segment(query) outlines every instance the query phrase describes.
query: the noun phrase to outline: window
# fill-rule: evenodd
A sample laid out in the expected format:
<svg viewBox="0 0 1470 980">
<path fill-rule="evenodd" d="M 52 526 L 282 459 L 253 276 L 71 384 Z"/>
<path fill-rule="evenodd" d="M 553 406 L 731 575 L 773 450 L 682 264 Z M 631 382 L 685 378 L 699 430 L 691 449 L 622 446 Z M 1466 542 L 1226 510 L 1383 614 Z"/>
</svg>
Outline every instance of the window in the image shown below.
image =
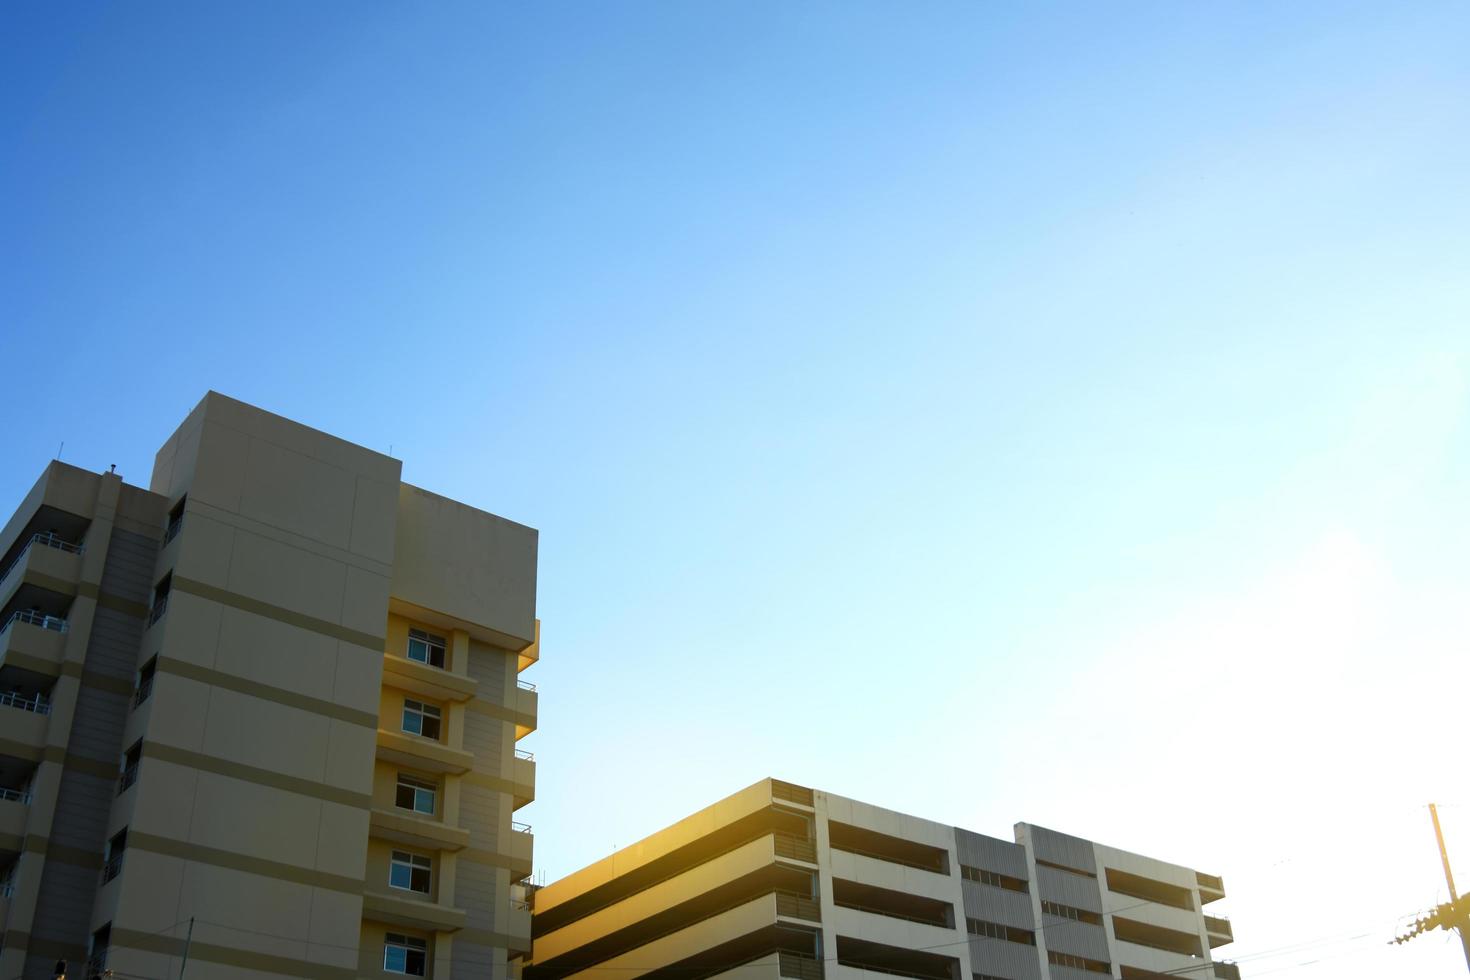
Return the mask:
<svg viewBox="0 0 1470 980">
<path fill-rule="evenodd" d="M 123 755 L 118 794 L 120 795 L 133 785 L 136 780 L 141 757 L 141 738 Z"/>
<path fill-rule="evenodd" d="M 407 654 L 409 659 L 441 669 L 445 668 L 447 644 L 445 638 L 417 629 L 410 629 L 409 634 Z"/>
<path fill-rule="evenodd" d="M 1035 946 L 1035 934 L 1031 931 L 1007 926 L 1000 924 L 972 918 L 966 918 L 967 932 L 973 935 Z"/>
<path fill-rule="evenodd" d="M 1097 925 L 1101 925 L 1102 919 L 1100 914 L 1086 910 L 1049 901 L 1044 899 L 1041 903 L 1041 908 L 1043 913 L 1075 921 Z"/>
<path fill-rule="evenodd" d="M 102 878 L 104 884 L 117 877 L 120 873 L 126 847 L 127 831 L 125 827 L 110 839 L 108 843 Z"/>
<path fill-rule="evenodd" d="M 402 729 L 404 732 L 435 740 L 439 740 L 441 725 L 441 708 L 411 699 L 405 699 L 404 703 Z"/>
<path fill-rule="evenodd" d="M 155 586 L 153 600 L 148 619 L 148 625 L 150 626 L 157 622 L 165 613 L 171 588 L 171 572 L 163 577 Z"/>
<path fill-rule="evenodd" d="M 157 656 L 153 656 L 139 671 L 136 682 L 134 701 L 135 708 L 145 702 L 150 696 L 156 670 Z"/>
<path fill-rule="evenodd" d="M 399 773 L 397 779 L 396 798 L 395 802 L 397 807 L 433 816 L 436 811 L 437 784 L 403 773 Z"/>
<path fill-rule="evenodd" d="M 105 970 L 110 942 L 110 922 L 94 932 L 89 940 L 88 948 L 87 975 L 100 974 Z"/>
<path fill-rule="evenodd" d="M 388 933 L 385 938 L 383 971 L 388 972 L 421 977 L 426 976 L 427 945 L 424 940 L 399 934 Z"/>
<path fill-rule="evenodd" d="M 170 510 L 167 525 L 162 541 L 162 545 L 167 546 L 177 534 L 182 524 L 187 496 L 185 496 Z"/>
<path fill-rule="evenodd" d="M 965 865 L 961 865 L 961 872 L 964 879 L 992 886 L 1023 893 L 1028 891 L 1028 886 L 1025 880 L 1002 874 L 986 869 Z"/>
<path fill-rule="evenodd" d="M 431 893 L 432 859 L 426 856 L 412 854 L 408 852 L 394 850 L 391 856 L 389 885 L 394 888 L 411 891 L 426 895 Z"/>
</svg>

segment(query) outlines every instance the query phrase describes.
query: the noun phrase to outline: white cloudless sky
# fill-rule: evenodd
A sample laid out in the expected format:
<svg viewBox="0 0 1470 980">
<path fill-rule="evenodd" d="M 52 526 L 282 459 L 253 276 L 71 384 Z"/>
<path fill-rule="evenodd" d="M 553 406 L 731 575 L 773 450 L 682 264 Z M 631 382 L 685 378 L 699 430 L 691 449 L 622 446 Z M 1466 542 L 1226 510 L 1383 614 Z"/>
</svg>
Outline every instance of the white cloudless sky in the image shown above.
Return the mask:
<svg viewBox="0 0 1470 980">
<path fill-rule="evenodd" d="M 1463 762 L 1469 607 L 1470 395 L 1470 10 L 1460 3 L 1015 4 L 204 4 L 10 4 L 0 14 L 0 332 L 8 352 L 5 499 L 17 502 L 53 454 L 146 484 L 153 451 L 209 387 L 402 458 L 406 480 L 540 528 L 541 729 L 524 743 L 538 757 L 537 868 L 554 879 L 768 774 L 1003 837 L 1023 819 L 1224 875 L 1243 975 L 1319 979 L 1463 976 L 1460 949 L 1443 933 L 1388 947 L 1393 930 L 1445 896 L 1425 803 L 1441 801 L 1452 854 L 1470 863 L 1470 793 Z"/>
</svg>

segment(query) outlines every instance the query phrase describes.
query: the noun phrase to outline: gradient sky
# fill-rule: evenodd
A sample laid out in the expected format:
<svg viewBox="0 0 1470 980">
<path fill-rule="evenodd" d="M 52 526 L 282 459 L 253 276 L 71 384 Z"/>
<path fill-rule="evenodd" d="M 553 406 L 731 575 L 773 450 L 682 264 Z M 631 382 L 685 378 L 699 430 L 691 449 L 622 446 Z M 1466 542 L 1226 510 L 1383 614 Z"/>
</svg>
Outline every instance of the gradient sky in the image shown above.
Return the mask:
<svg viewBox="0 0 1470 980">
<path fill-rule="evenodd" d="M 538 757 L 537 868 L 551 880 L 768 774 L 1003 837 L 1022 819 L 1223 874 L 1243 973 L 1314 980 L 1463 977 L 1459 946 L 1442 933 L 1390 948 L 1394 928 L 1446 896 L 1424 803 L 1436 799 L 1470 886 L 1470 792 L 1464 762 L 1470 607 L 1470 7 L 1463 3 L 949 4 L 846 3 L 8 3 L 0 11 L 0 325 L 7 353 L 8 457 L 0 497 L 14 506 L 52 455 L 146 484 L 153 452 L 209 387 L 404 459 L 404 479 L 540 528 L 541 729 L 524 743 Z"/>
</svg>

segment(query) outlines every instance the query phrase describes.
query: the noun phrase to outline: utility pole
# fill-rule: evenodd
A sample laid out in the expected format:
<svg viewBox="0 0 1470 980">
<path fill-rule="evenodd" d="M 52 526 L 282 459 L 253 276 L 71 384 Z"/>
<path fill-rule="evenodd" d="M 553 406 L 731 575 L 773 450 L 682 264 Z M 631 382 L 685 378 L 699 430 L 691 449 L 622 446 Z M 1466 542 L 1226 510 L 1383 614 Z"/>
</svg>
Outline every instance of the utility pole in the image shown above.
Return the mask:
<svg viewBox="0 0 1470 980">
<path fill-rule="evenodd" d="M 1452 906 L 1458 904 L 1458 896 L 1453 878 L 1442 831 L 1435 803 L 1430 803 L 1429 808 L 1449 893 L 1450 902 Z M 1470 927 L 1462 925 L 1458 928 L 1467 965 L 1470 970 Z"/>
</svg>

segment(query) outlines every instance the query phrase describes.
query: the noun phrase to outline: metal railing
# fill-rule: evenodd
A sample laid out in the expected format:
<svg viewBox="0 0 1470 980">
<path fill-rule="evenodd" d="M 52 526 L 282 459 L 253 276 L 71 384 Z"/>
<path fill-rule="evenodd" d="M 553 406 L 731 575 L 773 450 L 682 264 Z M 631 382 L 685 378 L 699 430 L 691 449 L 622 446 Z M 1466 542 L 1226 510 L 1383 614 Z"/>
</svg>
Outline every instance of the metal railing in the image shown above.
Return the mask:
<svg viewBox="0 0 1470 980">
<path fill-rule="evenodd" d="M 119 780 L 119 795 L 124 792 L 136 782 L 139 766 L 139 762 L 133 762 L 126 767 L 121 774 Z"/>
<path fill-rule="evenodd" d="M 533 753 L 526 750 L 516 749 L 514 751 L 516 758 L 531 762 L 534 762 L 535 758 Z"/>
<path fill-rule="evenodd" d="M 821 921 L 820 908 L 820 902 L 813 898 L 794 892 L 776 891 L 776 907 L 777 915 L 813 921 Z"/>
<path fill-rule="evenodd" d="M 32 546 L 38 544 L 65 552 L 80 555 L 84 553 L 84 546 L 71 543 L 50 532 L 41 532 L 32 535 L 16 556 L 0 573 L 0 582 L 4 581 L 13 569 L 22 562 Z"/>
<path fill-rule="evenodd" d="M 530 824 L 512 820 L 511 824 L 511 828 L 513 832 L 529 834 L 532 832 L 532 828 Z"/>
<path fill-rule="evenodd" d="M 537 689 L 535 684 L 518 678 L 517 681 L 517 688 L 531 692 L 535 692 Z"/>
<path fill-rule="evenodd" d="M 796 838 L 785 834 L 774 833 L 774 851 L 777 856 L 812 863 L 816 860 L 815 846 L 813 842 Z"/>
<path fill-rule="evenodd" d="M 15 692 L 0 693 L 0 706 L 7 706 L 44 715 L 49 714 L 51 709 L 50 702 L 42 695 L 38 693 L 34 695 L 28 696 Z"/>
<path fill-rule="evenodd" d="M 26 791 L 0 787 L 0 800 L 19 802 L 27 804 L 31 803 L 31 794 Z"/>
<path fill-rule="evenodd" d="M 153 676 L 149 675 L 144 677 L 140 678 L 133 702 L 135 708 L 146 701 L 151 693 L 151 689 L 153 684 Z"/>
<path fill-rule="evenodd" d="M 120 874 L 125 852 L 121 852 L 108 859 L 104 866 L 102 874 L 102 883 L 110 882 Z"/>
<path fill-rule="evenodd" d="M 17 622 L 33 625 L 45 630 L 49 630 L 65 634 L 69 628 L 69 623 L 65 618 L 46 614 L 36 610 L 18 610 L 11 615 L 0 628 L 0 633 Z"/>
<path fill-rule="evenodd" d="M 529 912 L 532 908 L 528 901 L 517 899 L 509 899 L 510 909 L 517 911 L 524 911 Z"/>
<path fill-rule="evenodd" d="M 168 603 L 168 595 L 166 594 L 157 599 L 154 603 L 149 613 L 148 624 L 150 626 L 154 624 L 163 616 L 166 611 Z"/>
<path fill-rule="evenodd" d="M 780 976 L 794 980 L 822 980 L 824 973 L 822 961 L 813 957 L 782 950 L 778 954 L 778 971 Z"/>
<path fill-rule="evenodd" d="M 167 526 L 161 541 L 161 546 L 167 546 L 177 535 L 181 527 L 184 515 L 180 514 L 172 519 Z"/>
</svg>

